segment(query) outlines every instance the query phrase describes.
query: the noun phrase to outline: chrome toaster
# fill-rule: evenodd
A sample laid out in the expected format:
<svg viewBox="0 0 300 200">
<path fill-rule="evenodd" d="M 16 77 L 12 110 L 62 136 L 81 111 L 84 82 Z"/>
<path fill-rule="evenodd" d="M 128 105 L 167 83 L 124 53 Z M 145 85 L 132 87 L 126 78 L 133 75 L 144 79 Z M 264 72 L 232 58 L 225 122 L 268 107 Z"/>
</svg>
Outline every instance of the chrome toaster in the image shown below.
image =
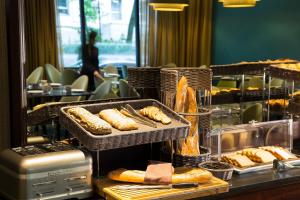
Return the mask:
<svg viewBox="0 0 300 200">
<path fill-rule="evenodd" d="M 55 199 L 54 200 L 75 198 L 80 199 L 87 198 L 92 196 L 92 160 L 90 155 L 85 152 L 64 144 L 58 143 L 53 144 L 47 144 L 35 145 L 4 150 L 0 154 L 0 195 L 8 199 L 30 200 Z"/>
</svg>

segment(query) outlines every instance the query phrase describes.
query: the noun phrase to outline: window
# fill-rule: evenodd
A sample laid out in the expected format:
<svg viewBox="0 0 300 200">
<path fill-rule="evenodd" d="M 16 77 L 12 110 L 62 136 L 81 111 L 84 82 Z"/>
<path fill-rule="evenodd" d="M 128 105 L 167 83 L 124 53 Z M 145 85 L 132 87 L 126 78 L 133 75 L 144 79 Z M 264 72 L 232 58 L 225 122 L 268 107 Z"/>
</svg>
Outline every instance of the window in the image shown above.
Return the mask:
<svg viewBox="0 0 300 200">
<path fill-rule="evenodd" d="M 57 0 L 58 10 L 61 10 L 60 3 L 66 3 L 62 5 L 68 5 L 71 10 L 67 16 L 64 12 L 58 12 L 57 20 L 57 34 L 59 42 L 60 51 L 61 63 L 64 67 L 75 66 L 79 66 L 80 52 L 81 45 L 81 41 L 80 12 L 80 7 L 79 0 L 68 0 L 64 1 L 60 0 Z"/>
<path fill-rule="evenodd" d="M 122 19 L 122 15 L 121 11 L 122 7 L 121 0 L 111 0 L 111 12 L 112 20 L 120 20 Z"/>
<path fill-rule="evenodd" d="M 58 27 L 58 39 L 60 37 L 61 55 L 64 67 L 70 67 L 74 68 L 82 66 L 81 53 L 82 44 L 81 39 L 81 30 L 85 30 L 86 41 L 88 41 L 88 36 L 91 31 L 94 31 L 98 33 L 95 46 L 99 49 L 99 63 L 100 67 L 110 64 L 118 66 L 126 65 L 129 66 L 136 66 L 136 39 L 135 26 L 136 22 L 135 3 L 137 0 L 88 0 L 84 0 L 84 7 L 85 27 L 81 27 L 79 0 L 68 0 L 66 4 L 69 4 L 69 15 L 65 15 L 60 13 L 58 17 L 60 25 Z M 58 10 L 59 9 L 59 2 L 58 5 Z"/>
<path fill-rule="evenodd" d="M 57 5 L 58 3 L 58 9 L 59 13 L 69 14 L 68 13 L 68 0 L 58 0 Z"/>
</svg>

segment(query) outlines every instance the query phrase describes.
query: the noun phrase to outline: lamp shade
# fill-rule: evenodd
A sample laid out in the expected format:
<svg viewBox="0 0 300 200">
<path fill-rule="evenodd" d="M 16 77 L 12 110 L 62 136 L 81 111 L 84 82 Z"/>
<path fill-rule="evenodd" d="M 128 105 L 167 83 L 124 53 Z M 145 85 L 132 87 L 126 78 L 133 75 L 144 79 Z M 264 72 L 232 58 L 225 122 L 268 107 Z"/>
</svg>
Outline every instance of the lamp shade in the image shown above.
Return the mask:
<svg viewBox="0 0 300 200">
<path fill-rule="evenodd" d="M 189 5 L 188 2 L 188 0 L 150 0 L 149 5 L 153 7 L 154 10 L 159 11 L 183 11 L 185 7 Z"/>
<path fill-rule="evenodd" d="M 260 1 L 258 0 L 219 0 L 219 2 L 222 2 L 224 7 L 231 8 L 248 7 L 253 7 L 255 6 L 257 1 Z"/>
</svg>

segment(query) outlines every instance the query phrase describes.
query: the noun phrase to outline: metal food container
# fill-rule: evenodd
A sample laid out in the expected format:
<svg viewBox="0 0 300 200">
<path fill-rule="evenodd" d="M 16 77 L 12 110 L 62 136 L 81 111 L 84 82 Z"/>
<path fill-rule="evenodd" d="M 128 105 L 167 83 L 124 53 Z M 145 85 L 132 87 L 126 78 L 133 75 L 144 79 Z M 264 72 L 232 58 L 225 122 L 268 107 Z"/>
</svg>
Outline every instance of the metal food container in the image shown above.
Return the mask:
<svg viewBox="0 0 300 200">
<path fill-rule="evenodd" d="M 92 159 L 87 153 L 64 144 L 42 144 L 3 150 L 0 154 L 0 175 L 1 179 L 0 184 L 0 195 L 8 199 L 23 199 L 35 200 L 50 199 L 63 199 L 76 198 L 81 199 L 89 197 L 92 195 Z"/>
</svg>

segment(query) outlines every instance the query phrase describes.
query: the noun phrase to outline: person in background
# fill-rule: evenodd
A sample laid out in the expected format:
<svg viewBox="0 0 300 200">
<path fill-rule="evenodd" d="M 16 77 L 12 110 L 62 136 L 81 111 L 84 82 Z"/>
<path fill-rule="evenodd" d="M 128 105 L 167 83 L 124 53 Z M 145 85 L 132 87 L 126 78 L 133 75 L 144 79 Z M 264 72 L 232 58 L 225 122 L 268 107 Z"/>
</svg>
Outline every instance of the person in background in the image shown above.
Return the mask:
<svg viewBox="0 0 300 200">
<path fill-rule="evenodd" d="M 88 88 L 89 91 L 93 91 L 95 89 L 94 78 L 95 77 L 96 77 L 100 78 L 101 76 L 99 69 L 98 49 L 99 48 L 95 47 L 97 33 L 93 31 L 91 31 L 89 35 L 89 40 L 88 44 L 85 45 L 83 51 L 83 66 L 81 71 L 81 75 L 87 75 L 89 79 Z"/>
</svg>

